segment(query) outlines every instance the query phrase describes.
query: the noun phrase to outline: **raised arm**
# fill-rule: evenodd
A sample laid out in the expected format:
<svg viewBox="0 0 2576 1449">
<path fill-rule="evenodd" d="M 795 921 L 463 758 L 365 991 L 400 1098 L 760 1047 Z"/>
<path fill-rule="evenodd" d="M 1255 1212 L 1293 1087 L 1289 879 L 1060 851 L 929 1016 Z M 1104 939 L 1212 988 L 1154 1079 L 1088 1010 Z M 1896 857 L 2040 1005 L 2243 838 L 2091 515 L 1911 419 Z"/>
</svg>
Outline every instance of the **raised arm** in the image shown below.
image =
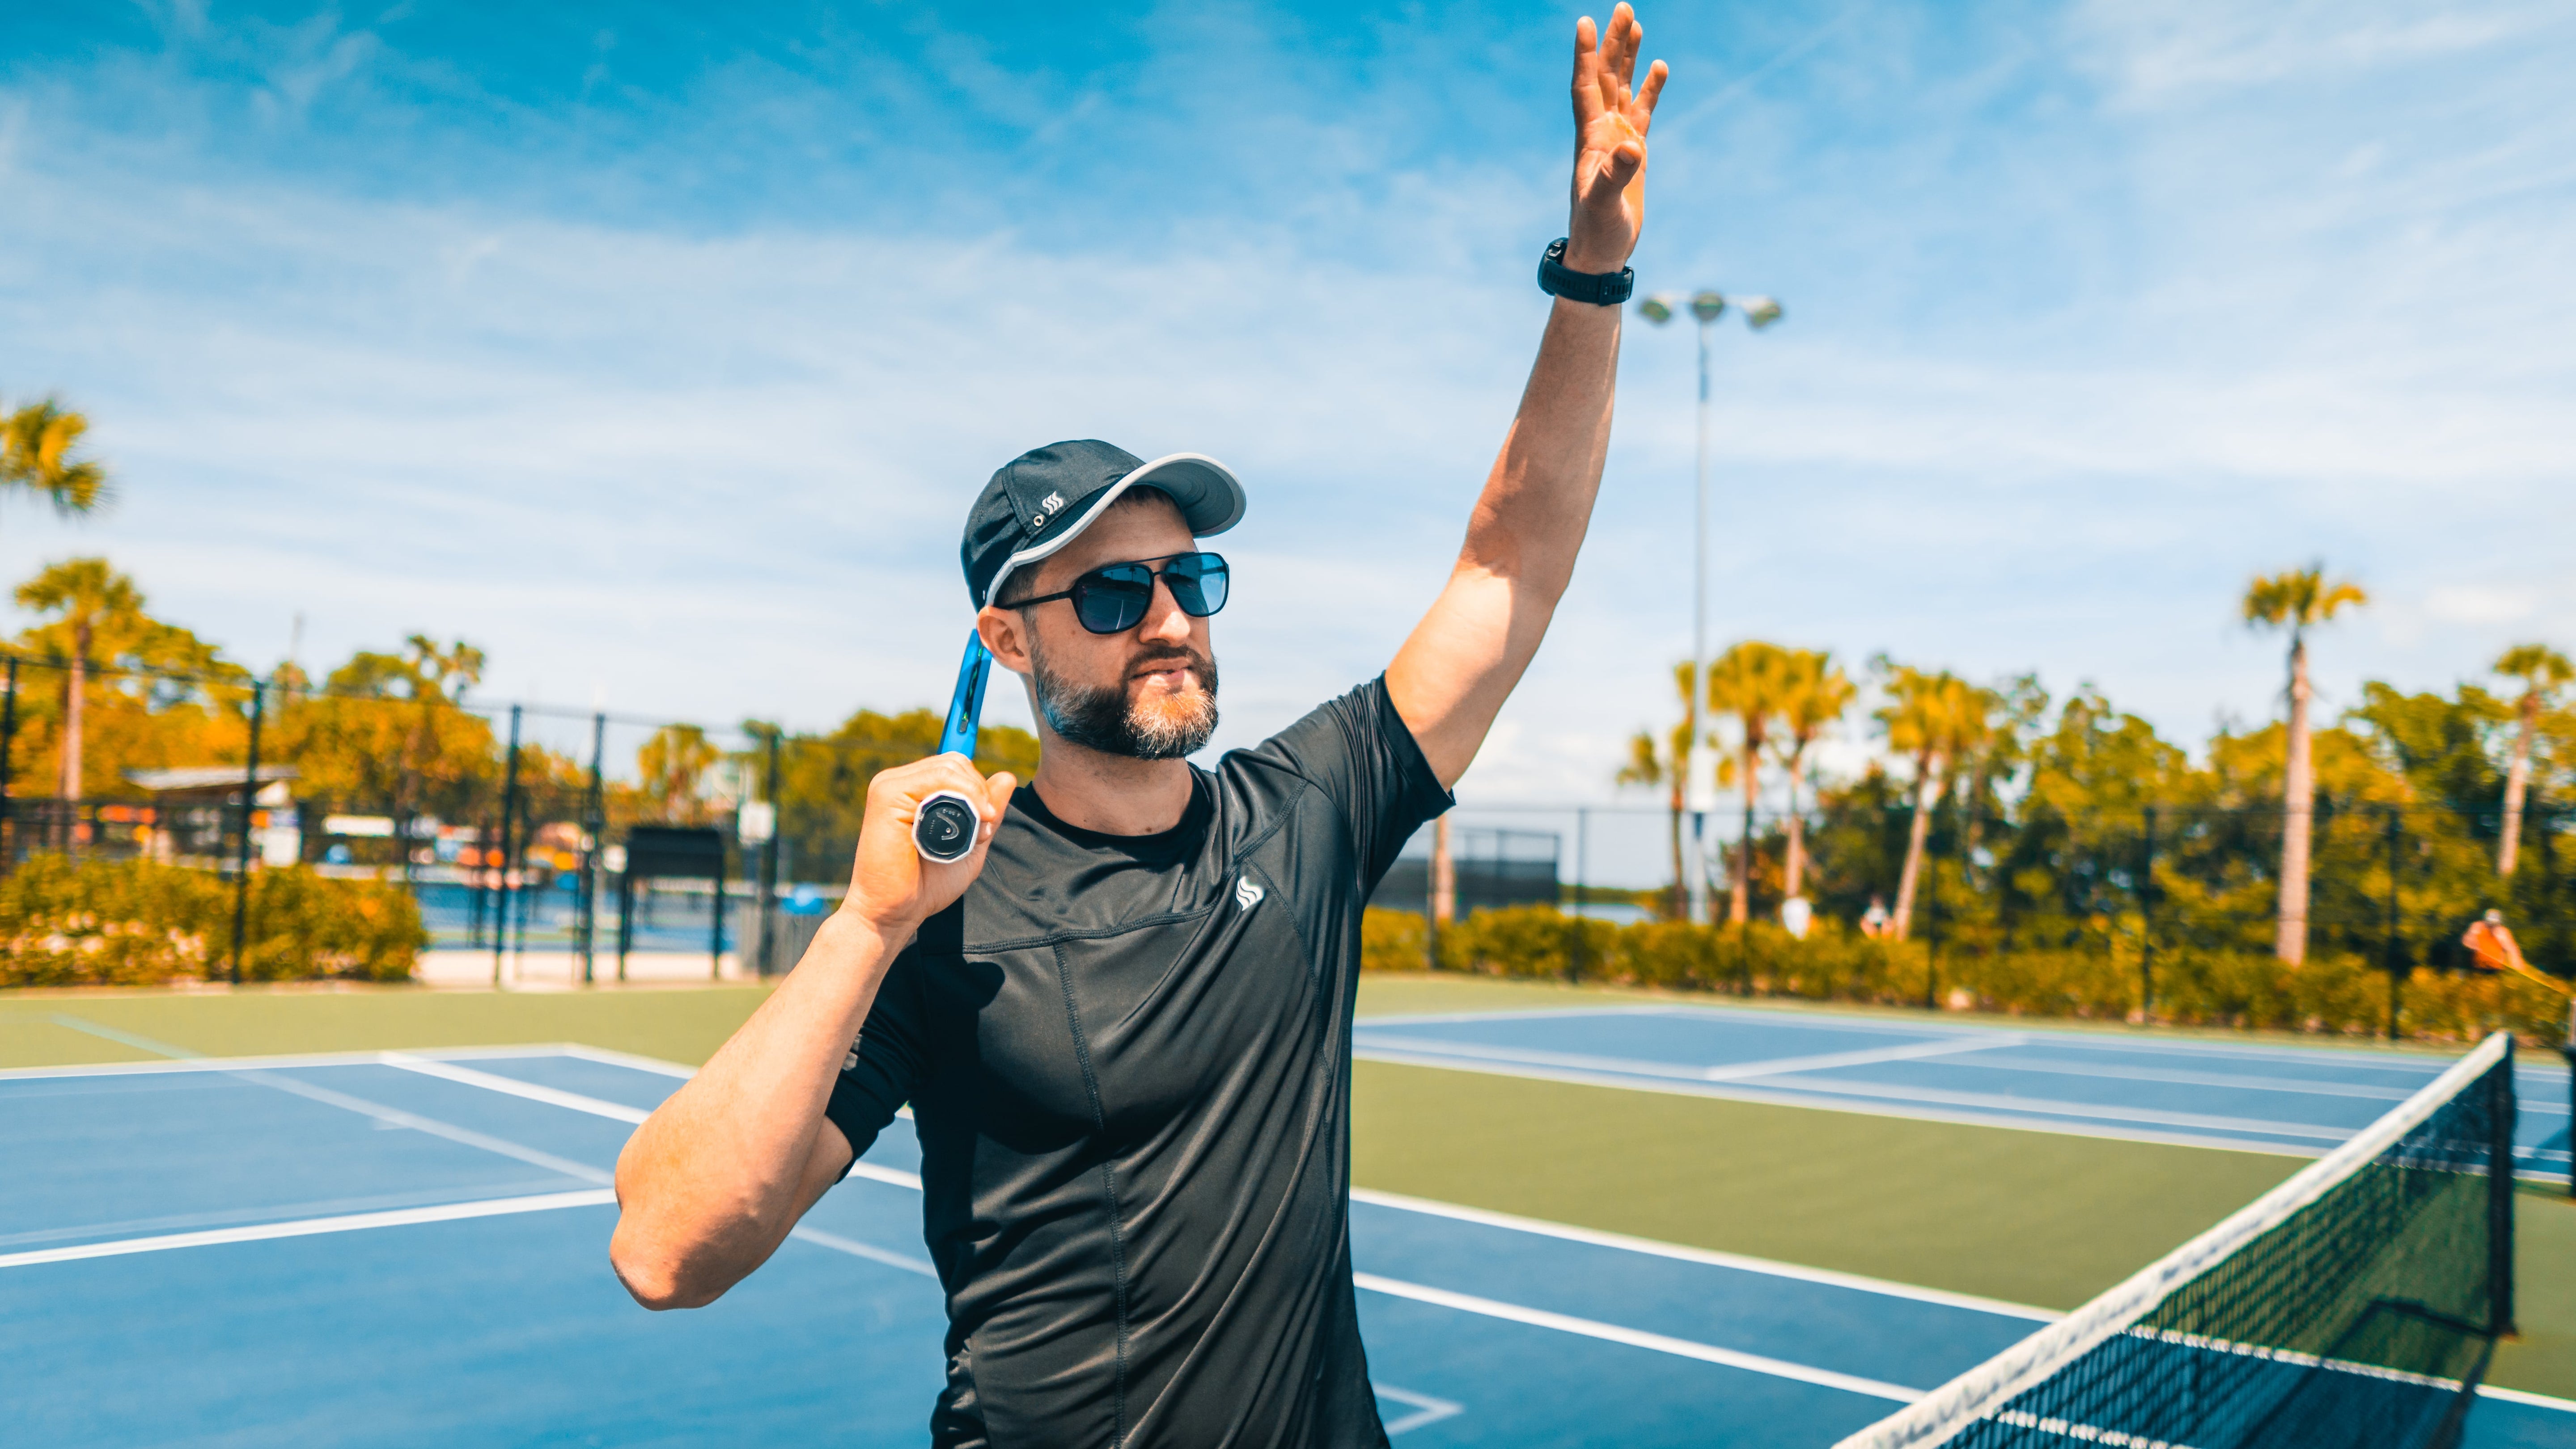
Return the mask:
<svg viewBox="0 0 2576 1449">
<path fill-rule="evenodd" d="M 1535 653 L 1570 577 L 1597 493 L 1611 427 L 1622 309 L 1556 299 L 1515 419 L 1472 513 L 1465 542 L 1447 586 L 1391 662 L 1386 677 L 1393 702 L 1445 786 L 1463 776 L 1505 700 Z M 1625 266 L 1642 224 L 1646 132 L 1667 71 L 1659 60 L 1633 85 L 1643 32 L 1628 4 L 1620 3 L 1600 35 L 1589 16 L 1578 22 L 1573 94 L 1577 139 L 1566 267 L 1582 273 L 1612 273 Z"/>
</svg>

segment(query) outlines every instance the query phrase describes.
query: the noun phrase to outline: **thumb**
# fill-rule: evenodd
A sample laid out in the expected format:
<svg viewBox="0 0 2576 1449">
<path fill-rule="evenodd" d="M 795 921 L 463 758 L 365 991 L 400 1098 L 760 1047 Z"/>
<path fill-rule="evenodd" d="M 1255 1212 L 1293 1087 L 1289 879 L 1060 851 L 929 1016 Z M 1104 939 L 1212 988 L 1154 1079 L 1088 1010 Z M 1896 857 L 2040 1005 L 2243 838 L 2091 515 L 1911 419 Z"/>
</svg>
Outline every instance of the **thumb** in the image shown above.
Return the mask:
<svg viewBox="0 0 2576 1449">
<path fill-rule="evenodd" d="M 987 778 L 984 784 L 987 800 L 994 812 L 997 821 L 1002 813 L 1006 811 L 1018 784 L 1013 774 L 1007 771 L 999 771 Z"/>
</svg>

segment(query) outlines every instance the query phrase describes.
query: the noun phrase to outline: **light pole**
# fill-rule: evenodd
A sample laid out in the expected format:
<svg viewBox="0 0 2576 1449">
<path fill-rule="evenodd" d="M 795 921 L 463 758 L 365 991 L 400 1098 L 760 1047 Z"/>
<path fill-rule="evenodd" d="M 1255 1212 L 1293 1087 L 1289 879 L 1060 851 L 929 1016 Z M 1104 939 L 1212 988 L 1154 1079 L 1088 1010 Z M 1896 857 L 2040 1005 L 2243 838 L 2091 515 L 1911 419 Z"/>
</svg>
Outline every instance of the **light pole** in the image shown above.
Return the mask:
<svg viewBox="0 0 2576 1449">
<path fill-rule="evenodd" d="M 1697 434 L 1692 668 L 1687 703 L 1689 777 L 1687 792 L 1691 814 L 1692 848 L 1689 915 L 1693 924 L 1709 923 L 1709 884 L 1704 841 L 1706 816 L 1714 801 L 1713 773 L 1704 781 L 1699 759 L 1707 754 L 1713 771 L 1714 753 L 1703 749 L 1701 710 L 1708 674 L 1706 626 L 1708 535 L 1708 463 L 1710 420 L 1709 329 L 1728 311 L 1728 299 L 1717 291 L 1703 289 L 1685 298 L 1675 293 L 1654 293 L 1639 301 L 1639 312 L 1658 328 L 1667 323 L 1685 306 L 1697 323 Z M 1752 330 L 1759 331 L 1780 320 L 1784 309 L 1770 297 L 1742 297 L 1734 304 Z"/>
</svg>

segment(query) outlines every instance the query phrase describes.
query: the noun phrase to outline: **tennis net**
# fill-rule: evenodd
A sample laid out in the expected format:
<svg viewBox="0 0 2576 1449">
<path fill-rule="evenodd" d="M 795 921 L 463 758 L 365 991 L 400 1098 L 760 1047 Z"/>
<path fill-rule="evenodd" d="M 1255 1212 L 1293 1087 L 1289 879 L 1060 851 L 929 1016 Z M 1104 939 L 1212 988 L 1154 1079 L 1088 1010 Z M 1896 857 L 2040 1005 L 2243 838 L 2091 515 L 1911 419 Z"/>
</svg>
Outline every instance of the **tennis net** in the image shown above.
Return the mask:
<svg viewBox="0 0 2576 1449">
<path fill-rule="evenodd" d="M 1840 1449 L 2103 1445 L 2118 1449 L 2230 1449 L 2442 1445 L 2455 1439 L 2497 1338 L 2512 1322 L 2513 1038 L 2499 1032 L 2363 1133 L 2234 1215 L 2077 1311 L 1836 1447 Z"/>
</svg>

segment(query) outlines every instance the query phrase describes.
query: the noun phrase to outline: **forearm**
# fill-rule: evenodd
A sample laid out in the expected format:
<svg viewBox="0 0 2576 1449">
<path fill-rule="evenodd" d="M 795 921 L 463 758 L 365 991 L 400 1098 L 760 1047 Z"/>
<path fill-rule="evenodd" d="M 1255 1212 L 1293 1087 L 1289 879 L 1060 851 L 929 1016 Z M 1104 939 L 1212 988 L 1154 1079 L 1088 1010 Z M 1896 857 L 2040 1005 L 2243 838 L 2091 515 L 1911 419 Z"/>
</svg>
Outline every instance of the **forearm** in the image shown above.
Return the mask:
<svg viewBox="0 0 2576 1449">
<path fill-rule="evenodd" d="M 695 1076 L 655 1111 L 630 1139 L 617 1164 L 616 1186 L 622 1214 L 611 1246 L 612 1262 L 629 1291 L 649 1307 L 693 1307 L 711 1301 L 766 1260 L 841 1164 L 818 1161 L 818 1140 L 837 1140 L 822 1115 L 836 1076 L 899 946 L 846 911 L 828 921 L 793 973 Z"/>
<path fill-rule="evenodd" d="M 1560 300 L 1554 304 L 1536 361 L 1510 429 L 1471 515 L 1464 544 L 1446 587 L 1390 665 L 1387 682 L 1394 702 L 1444 785 L 1462 776 L 1503 703 L 1534 656 L 1568 583 L 1597 496 L 1612 418 L 1620 310 Z"/>
</svg>

